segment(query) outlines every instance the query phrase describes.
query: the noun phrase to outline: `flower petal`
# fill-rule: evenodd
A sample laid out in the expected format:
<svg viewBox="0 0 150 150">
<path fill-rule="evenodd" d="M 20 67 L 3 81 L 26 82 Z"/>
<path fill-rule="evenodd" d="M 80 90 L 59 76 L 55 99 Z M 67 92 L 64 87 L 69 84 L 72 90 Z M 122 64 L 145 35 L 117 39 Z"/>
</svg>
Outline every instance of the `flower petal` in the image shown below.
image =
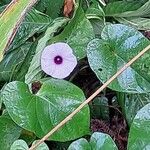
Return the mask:
<svg viewBox="0 0 150 150">
<path fill-rule="evenodd" d="M 77 63 L 76 58 L 74 62 L 72 60 L 71 62 L 67 60 L 64 60 L 63 64 L 56 66 L 56 67 L 55 71 L 50 75 L 55 78 L 61 79 L 65 78 L 70 75 L 70 74 L 74 69 L 76 67 Z"/>
<path fill-rule="evenodd" d="M 55 50 L 54 48 L 56 47 L 52 44 L 52 45 L 45 47 L 42 53 L 41 58 L 41 59 L 52 60 L 53 60 L 56 55 Z"/>
<path fill-rule="evenodd" d="M 73 53 L 72 48 L 66 43 L 60 42 L 56 44 L 55 42 L 55 49 L 57 54 L 63 56 L 64 58 L 67 57 L 69 57 L 67 56 Z"/>
<path fill-rule="evenodd" d="M 74 57 L 73 52 L 71 48 L 68 44 L 60 42 L 58 43 L 52 44 L 46 47 L 45 48 L 42 53 L 41 60 L 41 67 L 43 71 L 47 74 L 53 76 L 51 77 L 62 79 L 68 76 L 73 70 L 77 64 L 77 60 L 75 56 Z M 63 60 L 62 64 L 57 64 L 54 62 L 54 58 L 57 56 L 61 56 Z"/>
<path fill-rule="evenodd" d="M 49 75 L 53 74 L 53 72 L 54 72 L 56 67 L 54 61 L 49 59 L 43 58 L 41 58 L 41 68 L 45 73 Z"/>
</svg>

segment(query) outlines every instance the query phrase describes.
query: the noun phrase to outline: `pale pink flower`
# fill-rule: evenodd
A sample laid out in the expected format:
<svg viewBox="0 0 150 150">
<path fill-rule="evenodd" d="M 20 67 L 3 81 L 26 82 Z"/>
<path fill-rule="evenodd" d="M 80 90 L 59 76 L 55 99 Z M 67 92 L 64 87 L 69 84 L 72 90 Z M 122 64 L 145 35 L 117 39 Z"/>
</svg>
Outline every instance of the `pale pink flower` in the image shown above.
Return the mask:
<svg viewBox="0 0 150 150">
<path fill-rule="evenodd" d="M 68 76 L 74 69 L 77 64 L 77 60 L 71 48 L 68 44 L 60 42 L 58 43 L 52 44 L 44 48 L 44 49 L 41 56 L 41 67 L 44 72 L 49 75 L 55 78 L 62 79 Z"/>
</svg>

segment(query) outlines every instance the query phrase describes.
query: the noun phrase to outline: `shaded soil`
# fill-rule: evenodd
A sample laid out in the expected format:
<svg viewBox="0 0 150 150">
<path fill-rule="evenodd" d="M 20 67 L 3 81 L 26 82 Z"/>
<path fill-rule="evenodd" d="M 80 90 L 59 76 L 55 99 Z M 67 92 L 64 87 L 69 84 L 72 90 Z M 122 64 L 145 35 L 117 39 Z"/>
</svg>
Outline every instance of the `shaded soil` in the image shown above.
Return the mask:
<svg viewBox="0 0 150 150">
<path fill-rule="evenodd" d="M 109 134 L 115 142 L 119 149 L 120 150 L 126 150 L 127 148 L 128 132 L 128 130 L 126 122 L 123 118 L 124 117 L 115 116 L 113 117 L 111 122 L 103 121 L 105 120 L 93 119 L 91 121 L 91 130 L 94 132 L 101 132 Z"/>
</svg>

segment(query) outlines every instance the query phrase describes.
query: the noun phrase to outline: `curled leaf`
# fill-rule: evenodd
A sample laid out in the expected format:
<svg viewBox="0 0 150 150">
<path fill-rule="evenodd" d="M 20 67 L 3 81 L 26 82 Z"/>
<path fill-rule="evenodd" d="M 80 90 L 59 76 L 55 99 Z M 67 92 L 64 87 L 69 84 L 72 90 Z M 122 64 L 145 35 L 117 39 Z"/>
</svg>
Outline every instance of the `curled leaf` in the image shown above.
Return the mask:
<svg viewBox="0 0 150 150">
<path fill-rule="evenodd" d="M 1 40 L 0 47 L 0 61 L 2 60 L 4 53 L 4 52 L 10 44 L 12 41 L 20 24 L 24 17 L 28 9 L 32 7 L 36 2 L 38 0 L 12 0 L 12 1 L 0 15 L 0 42 Z"/>
<path fill-rule="evenodd" d="M 64 16 L 69 17 L 70 13 L 73 11 L 74 7 L 74 0 L 65 0 L 64 7 Z"/>
</svg>

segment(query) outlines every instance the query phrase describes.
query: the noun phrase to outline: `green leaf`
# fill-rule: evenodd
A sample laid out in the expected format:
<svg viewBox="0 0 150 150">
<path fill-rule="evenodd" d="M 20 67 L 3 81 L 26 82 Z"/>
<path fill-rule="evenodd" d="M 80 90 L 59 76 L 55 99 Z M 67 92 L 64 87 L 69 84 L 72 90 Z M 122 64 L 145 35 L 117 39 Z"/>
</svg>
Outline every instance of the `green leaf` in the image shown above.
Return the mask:
<svg viewBox="0 0 150 150">
<path fill-rule="evenodd" d="M 104 133 L 96 132 L 92 134 L 90 141 L 91 148 L 97 150 L 101 150 L 99 149 L 106 150 L 118 150 L 117 145 L 116 147 L 115 143 L 109 135 Z"/>
<path fill-rule="evenodd" d="M 37 150 L 49 150 L 49 149 L 46 143 L 43 143 L 39 145 L 36 149 Z M 36 144 L 38 141 L 34 141 L 32 145 Z"/>
<path fill-rule="evenodd" d="M 8 4 L 8 2 L 9 4 L 11 0 L 1 0 L 0 3 L 0 7 Z"/>
<path fill-rule="evenodd" d="M 52 80 L 46 80 L 40 83 L 43 85 L 36 95 L 31 94 L 28 87 L 25 83 L 15 81 L 10 83 L 4 87 L 4 89 L 2 92 L 2 99 L 5 105 L 8 112 L 12 118 L 18 125 L 27 130 L 34 132 L 38 137 L 42 137 L 47 133 L 60 122 L 76 108 L 82 103 L 85 98 L 83 92 L 79 88 L 72 84 L 66 81 L 60 80 L 50 79 Z M 78 113 L 78 114 L 50 138 L 52 140 L 60 141 L 64 141 L 73 140 L 82 136 L 89 133 L 90 118 L 88 105 Z"/>
<path fill-rule="evenodd" d="M 104 9 L 104 11 L 107 17 L 108 16 L 114 16 L 112 17 L 116 16 L 129 17 L 131 17 L 127 14 L 131 14 L 132 17 L 131 11 L 132 12 L 133 12 L 139 9 L 142 5 L 142 3 L 138 1 L 134 0 L 136 1 L 127 2 L 129 1 L 120 1 L 109 3 L 108 4 Z"/>
<path fill-rule="evenodd" d="M 150 103 L 150 95 L 149 93 L 145 94 L 131 94 L 123 93 L 119 93 L 118 98 L 119 103 L 126 117 L 128 123 L 130 126 L 135 116 L 139 110 L 147 104 Z"/>
<path fill-rule="evenodd" d="M 27 54 L 22 63 L 21 62 L 21 66 L 17 69 L 16 75 L 13 76 L 13 80 L 21 81 L 25 81 L 25 76 L 28 71 L 28 70 L 30 66 L 30 64 L 35 53 L 37 45 L 38 39 L 34 42 L 33 42 L 29 49 Z"/>
<path fill-rule="evenodd" d="M 71 21 L 65 28 L 62 33 L 52 39 L 51 43 L 58 42 L 65 42 L 69 44 L 73 50 L 78 60 L 84 58 L 86 55 L 86 49 L 88 42 L 94 38 L 94 32 L 91 24 L 88 19 L 86 19 L 85 15 L 82 9 L 79 7 L 76 12 L 75 16 L 74 17 Z"/>
<path fill-rule="evenodd" d="M 32 0 L 20 0 L 18 1 L 12 1 L 1 14 L 0 17 L 0 42 L 1 40 L 0 47 L 0 61 L 2 60 L 4 53 L 4 52 L 12 40 L 16 32 L 18 27 L 22 20 L 25 15 L 26 11 L 36 2 L 36 0 L 30 1 Z"/>
<path fill-rule="evenodd" d="M 2 13 L 6 6 L 1 6 L 0 9 L 0 13 Z"/>
<path fill-rule="evenodd" d="M 101 19 L 90 19 L 90 21 L 93 27 L 95 36 L 96 38 L 100 38 L 101 37 L 101 33 L 106 24 L 107 24 L 104 19 L 99 20 Z"/>
<path fill-rule="evenodd" d="M 101 7 L 98 2 L 95 1 L 92 5 L 89 5 L 91 6 L 87 9 L 86 13 L 86 17 L 91 20 L 90 21 L 90 22 L 93 28 L 93 29 L 95 36 L 96 37 L 100 37 L 102 30 L 104 27 L 106 25 L 104 16 L 105 16 L 103 9 Z"/>
<path fill-rule="evenodd" d="M 64 2 L 63 0 L 56 0 L 58 1 L 50 0 L 40 0 L 36 6 L 36 10 L 37 9 L 44 12 L 52 18 L 57 18 L 61 13 Z"/>
<path fill-rule="evenodd" d="M 150 104 L 148 104 L 145 106 L 139 111 L 138 112 L 134 119 L 130 129 L 128 143 L 128 150 L 146 150 L 150 149 L 150 139 L 149 141 L 150 137 Z"/>
<path fill-rule="evenodd" d="M 29 148 L 27 144 L 24 140 L 18 139 L 20 140 L 16 140 L 11 146 L 10 150 L 28 150 Z"/>
<path fill-rule="evenodd" d="M 118 16 L 125 17 L 145 17 L 150 15 L 150 0 L 146 1 L 148 2 L 144 2 L 144 5 L 143 5 L 138 9 L 134 11 L 128 12 L 126 12 Z"/>
<path fill-rule="evenodd" d="M 68 150 L 102 150 L 100 149 L 105 150 L 118 150 L 118 149 L 111 137 L 107 134 L 98 132 L 94 132 L 96 133 L 93 133 L 90 139 L 90 140 L 89 144 L 88 141 L 86 139 L 82 138 L 78 140 L 73 142 L 69 147 Z"/>
<path fill-rule="evenodd" d="M 150 12 L 150 0 L 146 1 L 148 2 L 144 1 L 133 1 L 129 2 L 125 1 L 120 1 L 109 3 L 105 8 L 105 12 L 106 16 L 121 17 L 144 17 L 149 16 Z"/>
<path fill-rule="evenodd" d="M 90 145 L 86 139 L 82 138 L 78 140 L 77 140 L 72 143 L 71 144 L 68 149 L 69 150 L 91 150 Z"/>
<path fill-rule="evenodd" d="M 108 99 L 106 97 L 102 96 L 94 98 L 92 102 L 91 101 L 90 106 L 91 110 L 90 108 L 91 112 L 92 118 L 101 119 L 107 120 L 108 119 L 109 121 L 109 112 Z"/>
<path fill-rule="evenodd" d="M 33 9 L 29 12 L 28 12 L 26 16 L 18 30 L 14 39 L 11 45 L 11 50 L 13 47 L 13 49 L 20 46 L 22 44 L 28 39 L 34 35 L 36 33 L 38 33 L 43 32 L 52 21 L 49 16 L 46 15 L 40 12 L 35 9 Z"/>
<path fill-rule="evenodd" d="M 88 9 L 87 8 L 86 14 L 88 18 L 92 17 L 93 16 L 100 17 L 100 18 L 105 16 L 105 14 L 103 10 L 99 4 L 98 2 L 93 2 L 95 3 L 92 3 Z"/>
<path fill-rule="evenodd" d="M 0 149 L 3 150 L 10 150 L 10 147 L 13 142 L 18 139 L 21 133 L 21 131 L 22 129 L 17 125 L 13 122 L 9 116 L 1 116 L 0 119 Z"/>
<path fill-rule="evenodd" d="M 130 60 L 135 56 L 143 49 L 150 44 L 149 40 L 143 36 L 140 32 L 130 27 L 124 25 L 118 24 L 114 24 L 116 25 L 107 25 L 103 30 L 101 35 L 102 39 L 95 39 L 90 42 L 87 49 L 88 58 L 90 66 L 97 76 L 102 83 L 106 82 L 111 77 Z M 114 90 L 122 92 L 139 93 L 145 93 L 150 91 L 150 52 L 147 52 L 132 65 L 129 67 L 109 85 L 110 88 Z"/>
<path fill-rule="evenodd" d="M 41 79 L 42 75 L 41 64 L 41 59 L 40 61 L 41 55 L 41 54 L 43 50 L 47 45 L 47 43 L 53 36 L 56 31 L 65 24 L 67 23 L 68 19 L 58 18 L 57 19 L 53 21 L 53 22 L 47 29 L 43 37 L 38 41 L 38 45 L 37 45 L 35 54 L 32 60 L 29 68 L 27 73 L 25 77 L 25 82 L 27 83 L 31 83 L 31 82 L 36 80 Z"/>
<path fill-rule="evenodd" d="M 1 89 L 0 91 L 0 110 L 2 107 L 2 105 L 3 101 L 2 103 L 1 93 Z"/>
<path fill-rule="evenodd" d="M 22 63 L 27 55 L 30 49 L 31 43 L 25 43 L 25 44 L 18 48 L 13 50 L 13 51 L 8 52 L 8 55 L 7 53 L 2 61 L 1 60 L 0 67 L 0 81 L 5 81 L 9 82 L 7 81 L 17 78 L 18 75 L 16 75 L 18 71 L 19 68 L 21 67 Z"/>
<path fill-rule="evenodd" d="M 18 139 L 20 140 L 16 140 L 11 146 L 10 150 L 28 150 L 29 148 L 27 144 L 24 140 Z M 34 149 L 37 150 L 49 150 L 48 146 L 44 143 L 40 144 L 37 148 Z M 38 141 L 34 141 L 32 145 L 36 143 Z"/>
<path fill-rule="evenodd" d="M 138 18 L 137 17 L 125 18 L 115 17 L 116 20 L 121 23 L 127 25 L 131 26 L 137 29 L 138 30 L 150 30 L 150 19 L 146 18 L 140 18 L 142 17 Z"/>
</svg>

